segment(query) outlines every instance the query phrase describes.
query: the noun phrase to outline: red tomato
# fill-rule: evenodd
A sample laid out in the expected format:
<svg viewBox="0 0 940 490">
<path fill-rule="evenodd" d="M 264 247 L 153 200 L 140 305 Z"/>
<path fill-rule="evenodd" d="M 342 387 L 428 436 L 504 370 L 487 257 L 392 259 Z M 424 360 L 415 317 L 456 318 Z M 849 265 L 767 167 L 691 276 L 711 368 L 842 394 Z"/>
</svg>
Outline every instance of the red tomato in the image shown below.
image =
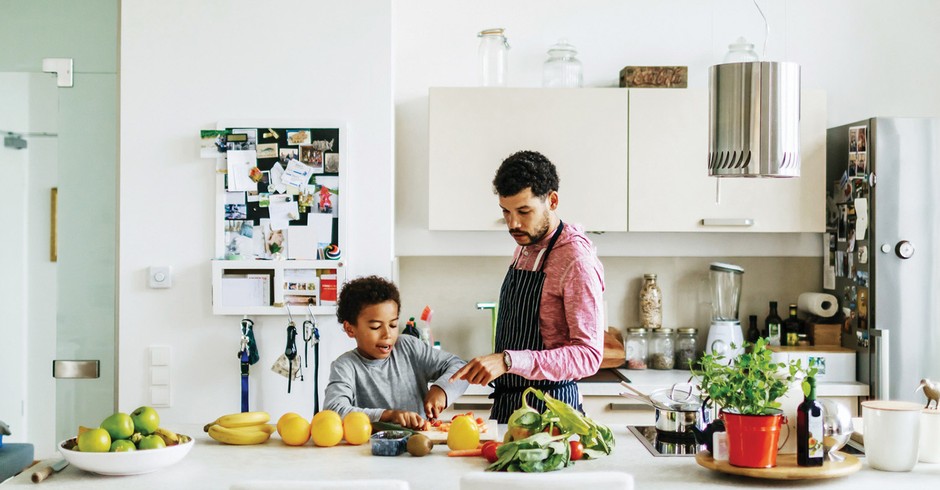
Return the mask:
<svg viewBox="0 0 940 490">
<path fill-rule="evenodd" d="M 584 454 L 582 442 L 573 440 L 569 442 L 570 446 L 570 460 L 578 460 L 582 459 Z"/>
<path fill-rule="evenodd" d="M 494 441 L 489 441 L 484 443 L 481 449 L 483 457 L 490 463 L 496 462 L 499 459 L 496 453 L 497 449 L 501 443 Z"/>
</svg>

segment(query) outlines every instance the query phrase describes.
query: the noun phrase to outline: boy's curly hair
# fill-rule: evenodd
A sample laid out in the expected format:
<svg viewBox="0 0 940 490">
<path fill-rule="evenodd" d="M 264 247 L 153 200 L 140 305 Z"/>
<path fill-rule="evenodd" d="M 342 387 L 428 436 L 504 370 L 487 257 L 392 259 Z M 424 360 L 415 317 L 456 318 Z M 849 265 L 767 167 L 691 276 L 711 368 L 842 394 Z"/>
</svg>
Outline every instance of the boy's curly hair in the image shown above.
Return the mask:
<svg viewBox="0 0 940 490">
<path fill-rule="evenodd" d="M 511 155 L 503 161 L 496 173 L 493 183 L 494 190 L 500 196 L 504 197 L 513 196 L 527 188 L 531 188 L 532 195 L 541 199 L 552 191 L 557 191 L 559 187 L 559 178 L 555 167 L 543 154 L 533 151 L 520 151 Z"/>
<path fill-rule="evenodd" d="M 337 307 L 337 318 L 340 323 L 347 321 L 352 324 L 356 324 L 359 313 L 365 307 L 393 300 L 400 311 L 401 305 L 399 290 L 392 282 L 378 276 L 373 275 L 355 279 L 345 284 L 339 295 Z"/>
</svg>

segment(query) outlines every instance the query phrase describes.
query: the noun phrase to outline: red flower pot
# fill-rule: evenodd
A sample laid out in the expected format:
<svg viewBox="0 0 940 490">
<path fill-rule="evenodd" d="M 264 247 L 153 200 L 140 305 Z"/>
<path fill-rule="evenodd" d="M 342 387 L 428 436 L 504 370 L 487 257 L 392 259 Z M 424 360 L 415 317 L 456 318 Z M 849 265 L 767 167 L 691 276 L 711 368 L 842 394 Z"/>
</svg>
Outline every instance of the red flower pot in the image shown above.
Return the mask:
<svg viewBox="0 0 940 490">
<path fill-rule="evenodd" d="M 768 468 L 776 466 L 776 459 L 781 426 L 785 417 L 780 413 L 765 415 L 743 415 L 722 411 L 722 417 L 725 422 L 729 446 L 729 463 L 734 466 L 756 468 Z"/>
</svg>

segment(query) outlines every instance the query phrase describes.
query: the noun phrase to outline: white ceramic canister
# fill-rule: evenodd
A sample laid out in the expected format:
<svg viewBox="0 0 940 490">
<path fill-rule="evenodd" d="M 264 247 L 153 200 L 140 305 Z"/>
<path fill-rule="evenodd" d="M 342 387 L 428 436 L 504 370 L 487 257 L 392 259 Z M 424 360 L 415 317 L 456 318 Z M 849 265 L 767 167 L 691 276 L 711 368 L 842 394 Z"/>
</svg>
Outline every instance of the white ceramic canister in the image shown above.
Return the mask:
<svg viewBox="0 0 940 490">
<path fill-rule="evenodd" d="M 920 424 L 923 407 L 919 404 L 910 402 L 881 400 L 870 400 L 861 403 L 863 419 L 863 435 L 866 459 L 871 468 L 884 471 L 910 471 L 917 463 L 921 432 Z"/>
<path fill-rule="evenodd" d="M 923 409 L 921 413 L 921 427 L 919 451 L 919 461 L 927 463 L 940 463 L 940 409 Z"/>
</svg>

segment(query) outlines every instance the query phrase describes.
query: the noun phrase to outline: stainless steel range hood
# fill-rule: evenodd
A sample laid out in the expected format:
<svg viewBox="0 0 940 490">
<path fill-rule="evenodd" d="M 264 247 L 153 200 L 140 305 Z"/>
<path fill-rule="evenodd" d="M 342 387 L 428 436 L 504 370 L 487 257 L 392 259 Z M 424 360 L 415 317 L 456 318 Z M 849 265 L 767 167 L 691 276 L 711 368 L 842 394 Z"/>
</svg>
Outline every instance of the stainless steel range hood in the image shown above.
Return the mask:
<svg viewBox="0 0 940 490">
<path fill-rule="evenodd" d="M 799 136 L 800 106 L 800 65 L 790 62 L 755 62 L 725 63 L 710 67 L 710 94 L 708 171 L 710 176 L 723 177 L 800 177 Z"/>
</svg>

